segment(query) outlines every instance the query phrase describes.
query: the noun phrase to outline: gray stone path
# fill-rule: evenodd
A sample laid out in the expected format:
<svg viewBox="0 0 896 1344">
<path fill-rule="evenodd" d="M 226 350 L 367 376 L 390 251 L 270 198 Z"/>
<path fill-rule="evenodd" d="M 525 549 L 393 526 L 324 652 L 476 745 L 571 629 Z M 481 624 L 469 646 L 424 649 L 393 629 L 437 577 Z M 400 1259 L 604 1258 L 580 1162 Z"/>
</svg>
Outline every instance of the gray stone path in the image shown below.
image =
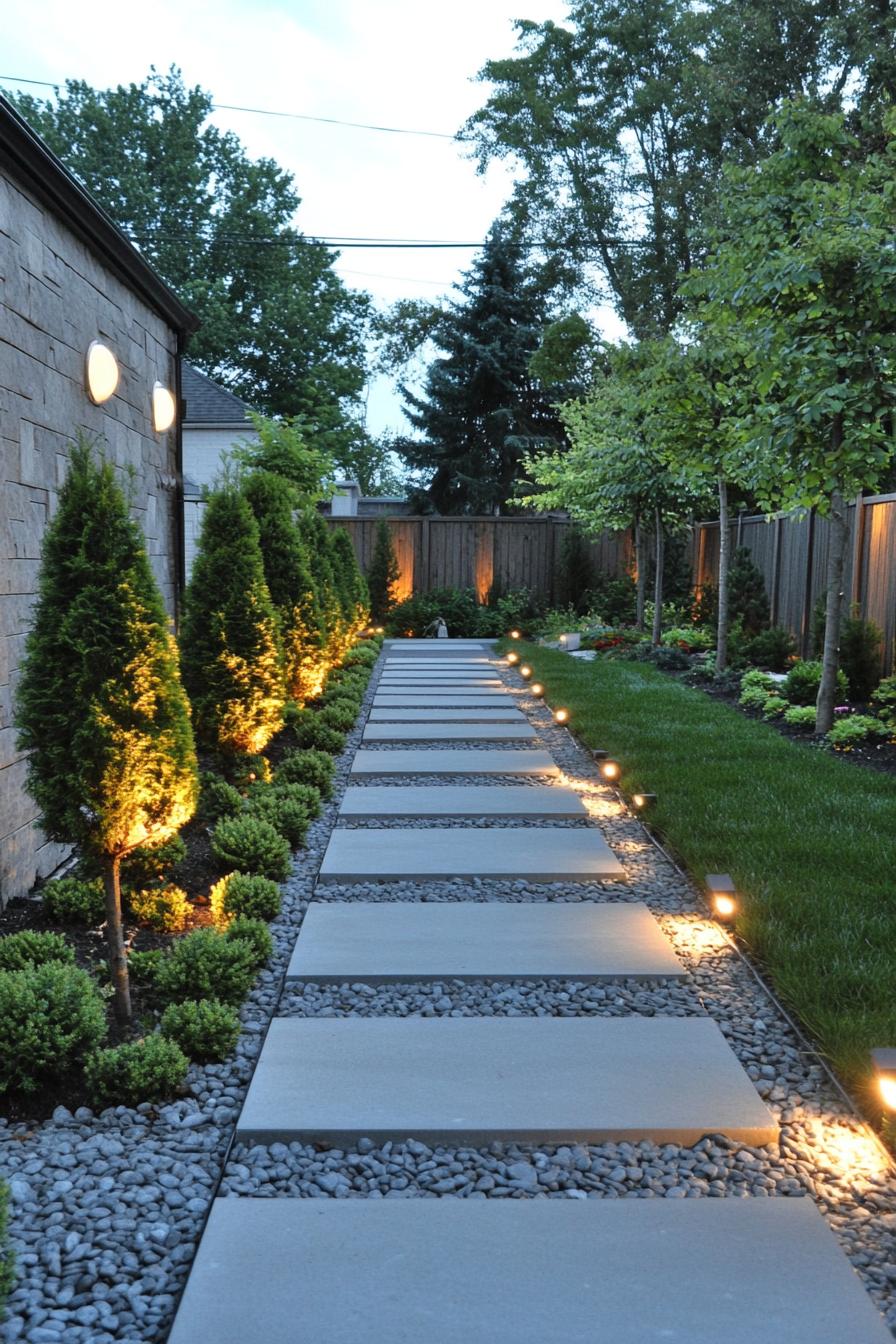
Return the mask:
<svg viewBox="0 0 896 1344">
<path fill-rule="evenodd" d="M 449 722 L 431 720 L 427 723 L 395 723 L 371 722 L 365 728 L 362 740 L 368 742 L 471 741 L 530 740 L 537 738 L 536 731 L 525 721 L 505 723 Z"/>
<path fill-rule="evenodd" d="M 496 878 L 542 882 L 617 880 L 624 877 L 624 869 L 597 829 L 557 830 L 523 826 L 515 828 L 458 830 L 453 828 L 391 828 L 382 830 L 334 829 L 320 868 L 319 882 L 345 882 L 452 880 L 459 877 Z"/>
<path fill-rule="evenodd" d="M 353 775 L 472 775 L 477 774 L 508 775 L 556 775 L 560 770 L 548 752 L 523 749 L 508 750 L 494 749 L 390 749 L 377 751 L 361 749 L 356 754 L 350 770 Z"/>
<path fill-rule="evenodd" d="M 465 708 L 516 705 L 518 699 L 502 688 L 478 688 L 472 692 L 462 691 L 454 692 L 443 687 L 437 690 L 419 690 L 394 688 L 388 692 L 378 691 L 373 700 L 374 707 L 404 706 L 409 707 L 448 707 Z"/>
<path fill-rule="evenodd" d="M 575 980 L 684 978 L 686 972 L 644 904 L 619 905 L 606 903 L 564 904 L 434 903 L 314 903 L 306 914 L 287 974 L 289 980 L 382 983 L 389 981 L 531 979 L 557 978 Z"/>
<path fill-rule="evenodd" d="M 372 708 L 368 717 L 368 722 L 375 723 L 379 722 L 442 723 L 527 722 L 524 714 L 511 703 L 508 707 L 471 709 L 455 708 L 411 708 L 399 706 L 391 708 Z"/>
<path fill-rule="evenodd" d="M 409 817 L 518 817 L 532 819 L 584 818 L 588 812 L 576 791 L 555 786 L 531 785 L 484 785 L 473 787 L 462 785 L 435 785 L 348 786 L 343 796 L 339 816 L 347 819 Z"/>
</svg>

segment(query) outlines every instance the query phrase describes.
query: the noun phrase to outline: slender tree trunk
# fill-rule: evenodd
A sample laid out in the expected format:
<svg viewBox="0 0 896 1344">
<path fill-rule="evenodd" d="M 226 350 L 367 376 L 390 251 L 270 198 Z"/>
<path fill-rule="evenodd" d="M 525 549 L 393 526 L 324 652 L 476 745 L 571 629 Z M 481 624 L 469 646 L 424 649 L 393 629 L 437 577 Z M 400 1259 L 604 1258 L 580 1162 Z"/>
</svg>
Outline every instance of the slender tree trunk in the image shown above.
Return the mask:
<svg viewBox="0 0 896 1344">
<path fill-rule="evenodd" d="M 843 597 L 843 582 L 848 536 L 846 504 L 842 495 L 836 491 L 831 500 L 829 549 L 827 566 L 826 621 L 822 660 L 822 675 L 816 705 L 815 733 L 820 735 L 828 732 L 834 721 L 834 711 L 837 695 L 837 678 L 840 652 L 839 648 Z M 843 430 L 837 425 L 832 435 L 836 441 Z"/>
<path fill-rule="evenodd" d="M 120 858 L 106 856 L 104 864 L 104 878 L 106 917 L 106 933 L 110 968 L 114 994 L 114 1009 L 117 1020 L 122 1024 L 130 1023 L 132 1016 L 127 959 L 124 944 L 120 891 Z"/>
<path fill-rule="evenodd" d="M 720 536 L 719 553 L 717 635 L 716 672 L 721 673 L 727 666 L 729 618 L 728 578 L 730 559 L 730 542 L 727 483 L 720 474 L 718 481 Z"/>
<path fill-rule="evenodd" d="M 646 548 L 643 528 L 640 516 L 634 519 L 636 579 L 636 629 L 642 633 L 645 628 L 646 585 L 647 581 Z"/>
<path fill-rule="evenodd" d="M 652 642 L 655 647 L 661 643 L 664 568 L 665 541 L 661 509 L 655 508 L 655 573 L 654 596 L 654 612 L 652 632 Z"/>
</svg>

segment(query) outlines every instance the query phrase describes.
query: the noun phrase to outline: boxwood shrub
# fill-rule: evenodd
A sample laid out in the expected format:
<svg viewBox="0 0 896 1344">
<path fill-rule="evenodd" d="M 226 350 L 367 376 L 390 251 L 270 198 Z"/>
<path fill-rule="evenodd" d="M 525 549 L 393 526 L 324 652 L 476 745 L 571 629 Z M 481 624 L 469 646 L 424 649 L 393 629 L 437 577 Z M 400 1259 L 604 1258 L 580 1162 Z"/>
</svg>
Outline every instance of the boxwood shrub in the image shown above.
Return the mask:
<svg viewBox="0 0 896 1344">
<path fill-rule="evenodd" d="M 160 1023 L 163 1036 L 175 1042 L 189 1059 L 199 1062 L 221 1062 L 232 1052 L 240 1035 L 240 1022 L 236 1008 L 215 999 L 194 999 L 167 1006 Z"/>
<path fill-rule="evenodd" d="M 61 963 L 72 964 L 74 960 L 74 950 L 65 940 L 63 936 L 53 932 L 36 931 L 27 929 L 1 937 L 0 942 L 0 971 L 14 971 L 50 963 Z"/>
<path fill-rule="evenodd" d="M 270 920 L 276 917 L 281 907 L 281 897 L 279 885 L 267 878 L 234 872 L 214 885 L 210 896 L 211 912 L 216 924 L 226 924 L 232 917 L 243 916 L 255 919 Z"/>
<path fill-rule="evenodd" d="M 197 929 L 175 942 L 168 954 L 161 959 L 154 977 L 155 986 L 164 1000 L 178 1002 L 199 998 L 217 998 L 223 1002 L 237 1005 L 242 1002 L 255 977 L 255 962 L 250 950 L 238 941 L 229 941 L 215 929 Z"/>
<path fill-rule="evenodd" d="M 143 1102 L 157 1102 L 170 1099 L 185 1080 L 189 1061 L 180 1046 L 163 1035 L 153 1034 L 140 1041 L 126 1043 L 94 1052 L 87 1061 L 85 1075 L 89 1092 L 94 1103 L 99 1108 L 118 1105 L 135 1106 Z"/>
<path fill-rule="evenodd" d="M 251 950 L 254 966 L 258 969 L 266 964 L 273 952 L 273 938 L 267 926 L 262 920 L 239 916 L 230 923 L 224 936 L 228 941 L 238 943 L 241 947 Z"/>
<path fill-rule="evenodd" d="M 76 923 L 90 926 L 101 923 L 105 917 L 105 902 L 103 885 L 100 879 L 85 880 L 69 877 L 50 881 L 42 888 L 41 895 L 44 909 L 49 918 L 62 923 Z"/>
<path fill-rule="evenodd" d="M 285 753 L 276 772 L 275 785 L 285 782 L 291 782 L 309 784 L 315 787 L 322 798 L 329 798 L 332 793 L 332 786 L 335 770 L 334 762 L 326 752 L 313 749 L 293 750 Z"/>
<path fill-rule="evenodd" d="M 227 867 L 241 871 L 265 876 L 282 882 L 288 877 L 291 866 L 290 844 L 271 823 L 258 816 L 245 814 L 235 818 L 225 818 L 218 822 L 212 834 L 212 850 L 219 861 Z"/>
<path fill-rule="evenodd" d="M 73 1070 L 104 1039 L 107 1029 L 105 1007 L 98 988 L 89 974 L 73 965 L 59 962 L 0 972 L 0 1093 L 13 1090 L 29 1093 Z"/>
</svg>

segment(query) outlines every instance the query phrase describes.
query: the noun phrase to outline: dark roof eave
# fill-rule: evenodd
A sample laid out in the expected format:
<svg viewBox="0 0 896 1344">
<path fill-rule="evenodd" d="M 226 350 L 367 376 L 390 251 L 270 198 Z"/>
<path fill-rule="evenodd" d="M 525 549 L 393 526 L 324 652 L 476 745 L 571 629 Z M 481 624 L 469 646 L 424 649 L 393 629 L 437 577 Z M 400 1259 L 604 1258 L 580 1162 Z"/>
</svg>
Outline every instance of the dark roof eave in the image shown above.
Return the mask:
<svg viewBox="0 0 896 1344">
<path fill-rule="evenodd" d="M 184 335 L 197 331 L 200 319 L 187 308 L 82 185 L 74 177 L 4 96 L 0 93 L 0 165 L 8 167 L 96 253 L 177 331 Z"/>
</svg>

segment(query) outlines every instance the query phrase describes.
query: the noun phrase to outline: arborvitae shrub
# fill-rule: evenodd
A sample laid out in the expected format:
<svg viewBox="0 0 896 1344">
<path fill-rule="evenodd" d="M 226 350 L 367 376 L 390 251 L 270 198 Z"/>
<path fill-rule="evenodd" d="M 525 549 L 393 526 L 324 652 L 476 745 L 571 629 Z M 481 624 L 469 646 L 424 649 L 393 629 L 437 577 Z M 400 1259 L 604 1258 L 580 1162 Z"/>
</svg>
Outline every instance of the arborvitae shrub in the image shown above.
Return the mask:
<svg viewBox="0 0 896 1344">
<path fill-rule="evenodd" d="M 174 885 L 146 889 L 130 892 L 127 897 L 127 904 L 136 922 L 154 931 L 162 933 L 180 933 L 186 926 L 192 912 L 192 906 L 185 891 Z"/>
<path fill-rule="evenodd" d="M 232 918 L 240 916 L 256 919 L 271 920 L 279 914 L 281 907 L 281 894 L 278 884 L 267 878 L 235 872 L 217 882 L 212 889 L 210 899 L 212 917 L 218 925 L 226 925 Z"/>
<path fill-rule="evenodd" d="M 302 517 L 299 526 L 306 547 L 318 605 L 321 614 L 324 642 L 324 663 L 331 665 L 339 659 L 347 646 L 348 638 L 342 605 L 332 563 L 328 525 L 317 512 L 308 510 Z"/>
<path fill-rule="evenodd" d="M 588 543 L 580 529 L 571 524 L 565 531 L 561 545 L 559 564 L 560 591 L 561 605 L 583 610 L 582 601 L 593 583 L 594 571 Z"/>
<path fill-rule="evenodd" d="M 15 1090 L 26 1094 L 52 1082 L 57 1082 L 83 1061 L 86 1055 L 104 1038 L 107 1029 L 105 1007 L 95 982 L 86 972 L 73 965 L 55 961 L 14 971 L 0 971 L 0 1093 Z"/>
<path fill-rule="evenodd" d="M 257 816 L 245 814 L 235 818 L 225 818 L 218 822 L 212 834 L 212 850 L 218 860 L 226 867 L 283 881 L 289 876 L 291 865 L 291 852 L 289 842 L 267 821 Z"/>
<path fill-rule="evenodd" d="M 749 549 L 741 547 L 736 549 L 729 565 L 728 587 L 729 621 L 739 621 L 746 636 L 756 636 L 770 624 L 770 607 L 762 572 L 754 563 Z"/>
<path fill-rule="evenodd" d="M 341 751 L 345 744 L 345 735 L 322 719 L 322 711 L 306 710 L 292 722 L 292 730 L 300 747 L 315 748 L 335 755 Z"/>
<path fill-rule="evenodd" d="M 135 850 L 123 860 L 121 867 L 121 880 L 123 884 L 135 887 L 145 887 L 152 883 L 162 881 L 174 866 L 183 861 L 186 856 L 186 845 L 180 835 L 174 835 L 160 845 L 152 847 L 141 847 Z"/>
<path fill-rule="evenodd" d="M 380 520 L 377 525 L 374 548 L 366 578 L 369 593 L 371 620 L 376 624 L 384 624 L 396 602 L 396 591 L 400 576 L 400 569 L 387 524 L 384 520 Z"/>
<path fill-rule="evenodd" d="M 236 1008 L 213 999 L 203 999 L 168 1005 L 163 1014 L 160 1023 L 162 1035 L 175 1042 L 189 1059 L 198 1062 L 222 1062 L 233 1050 L 240 1035 L 240 1021 Z"/>
<path fill-rule="evenodd" d="M 63 936 L 55 933 L 26 929 L 0 938 L 0 971 L 15 971 L 50 963 L 74 964 L 74 950 L 65 940 Z"/>
<path fill-rule="evenodd" d="M 349 637 L 359 632 L 366 622 L 369 609 L 369 596 L 366 583 L 359 568 L 351 539 L 347 531 L 340 527 L 330 530 L 331 560 Z"/>
<path fill-rule="evenodd" d="M 229 925 L 224 936 L 229 941 L 235 941 L 250 951 L 256 968 L 260 968 L 266 964 L 273 952 L 273 937 L 263 920 L 238 915 Z"/>
<path fill-rule="evenodd" d="M 89 1092 L 94 1103 L 99 1108 L 121 1105 L 136 1106 L 143 1102 L 160 1102 L 171 1098 L 184 1083 L 190 1062 L 178 1044 L 162 1035 L 153 1034 L 140 1041 L 127 1043 L 95 1052 L 87 1062 L 85 1074 Z"/>
<path fill-rule="evenodd" d="M 206 772 L 201 775 L 201 788 L 198 815 L 205 821 L 214 822 L 224 817 L 239 815 L 244 801 L 240 791 L 221 776 L 213 772 Z"/>
<path fill-rule="evenodd" d="M 275 782 L 293 782 L 313 785 L 324 799 L 331 797 L 335 768 L 332 758 L 325 752 L 313 749 L 289 751 L 285 753 L 276 771 Z"/>
<path fill-rule="evenodd" d="M 62 878 L 48 881 L 40 892 L 44 910 L 50 919 L 63 923 L 76 923 L 90 926 L 100 924 L 105 916 L 105 898 L 101 880 L 83 880 L 75 878 Z"/>
<path fill-rule="evenodd" d="M 255 977 L 255 966 L 251 954 L 238 943 L 228 942 L 222 934 L 212 929 L 197 929 L 175 942 L 167 955 L 162 958 L 154 978 L 155 985 L 164 1000 L 175 1002 L 198 998 L 216 998 L 224 1002 L 237 1005 L 242 1002 Z"/>
<path fill-rule="evenodd" d="M 285 694 L 278 624 L 264 575 L 258 528 L 246 499 L 231 486 L 213 492 L 205 508 L 199 547 L 186 594 L 181 637 L 184 681 L 191 699 L 197 735 L 208 746 L 227 753 L 259 753 L 279 727 Z"/>
<path fill-rule="evenodd" d="M 309 822 L 305 809 L 299 804 L 293 802 L 286 796 L 269 787 L 252 797 L 247 806 L 246 815 L 259 818 L 271 824 L 288 842 L 292 849 L 297 849 L 304 843 L 307 833 Z"/>
<path fill-rule="evenodd" d="M 43 829 L 51 839 L 72 844 L 101 862 L 105 878 L 107 939 L 118 1017 L 129 1020 L 130 1008 L 121 918 L 119 864 L 137 846 L 158 845 L 177 832 L 194 812 L 199 790 L 189 708 L 179 676 L 177 651 L 139 527 L 133 521 L 111 465 L 97 461 L 84 441 L 71 449 L 68 475 L 59 494 L 57 511 L 44 536 L 39 593 L 18 692 L 19 748 L 28 752 L 29 790 L 41 809 Z"/>
</svg>

